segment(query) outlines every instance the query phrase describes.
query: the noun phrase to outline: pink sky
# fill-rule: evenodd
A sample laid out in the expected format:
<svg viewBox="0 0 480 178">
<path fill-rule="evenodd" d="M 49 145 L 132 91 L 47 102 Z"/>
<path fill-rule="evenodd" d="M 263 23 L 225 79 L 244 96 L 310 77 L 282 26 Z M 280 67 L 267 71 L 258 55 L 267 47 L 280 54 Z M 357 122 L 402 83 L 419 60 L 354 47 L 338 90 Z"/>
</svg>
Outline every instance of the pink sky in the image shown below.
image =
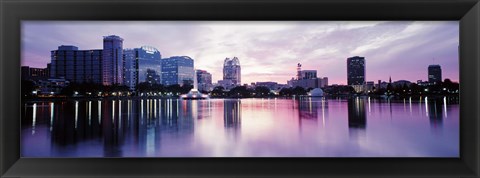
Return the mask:
<svg viewBox="0 0 480 178">
<path fill-rule="evenodd" d="M 302 63 L 303 69 L 315 69 L 320 77 L 329 77 L 329 84 L 346 84 L 346 58 L 353 56 L 362 56 L 366 58 L 366 81 L 388 80 L 389 76 L 394 80 L 427 80 L 427 66 L 433 63 L 442 65 L 443 77 L 458 81 L 459 77 L 459 61 L 458 57 L 459 31 L 458 21 L 396 21 L 392 22 L 370 21 L 310 21 L 306 22 L 282 21 L 232 21 L 228 22 L 218 21 L 57 21 L 22 21 L 22 64 L 34 67 L 45 67 L 50 60 L 50 51 L 61 45 L 74 45 L 82 49 L 102 49 L 102 36 L 115 34 L 124 38 L 124 48 L 135 48 L 145 45 L 153 46 L 161 52 L 163 58 L 174 56 L 191 56 L 195 61 L 195 67 L 212 73 L 214 83 L 221 79 L 223 60 L 227 57 L 238 57 L 242 67 L 242 84 L 260 81 L 272 81 L 283 83 L 295 76 L 297 63 Z"/>
</svg>

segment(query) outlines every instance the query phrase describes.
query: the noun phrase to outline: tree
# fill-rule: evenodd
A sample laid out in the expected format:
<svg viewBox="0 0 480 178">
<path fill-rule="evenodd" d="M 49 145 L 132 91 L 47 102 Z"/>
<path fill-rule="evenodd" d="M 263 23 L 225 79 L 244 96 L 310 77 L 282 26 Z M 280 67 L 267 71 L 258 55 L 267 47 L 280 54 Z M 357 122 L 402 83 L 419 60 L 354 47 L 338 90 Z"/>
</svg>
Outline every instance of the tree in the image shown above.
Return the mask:
<svg viewBox="0 0 480 178">
<path fill-rule="evenodd" d="M 282 96 L 290 96 L 294 93 L 293 92 L 291 88 L 282 88 L 279 93 L 281 97 Z"/>
<path fill-rule="evenodd" d="M 29 80 L 22 80 L 21 82 L 21 86 L 22 96 L 30 96 L 32 95 L 32 91 L 36 89 L 34 82 Z"/>
<path fill-rule="evenodd" d="M 296 96 L 301 95 L 306 95 L 307 93 L 307 92 L 303 87 L 297 86 L 298 87 L 293 88 L 292 93 L 294 95 L 298 95 Z"/>
<path fill-rule="evenodd" d="M 211 95 L 215 97 L 221 97 L 225 96 L 225 94 L 223 90 L 224 90 L 224 87 L 220 86 L 215 87 L 212 91 L 211 94 Z"/>
<path fill-rule="evenodd" d="M 268 87 L 262 86 L 259 86 L 255 87 L 254 91 L 256 96 L 260 97 L 269 96 L 270 94 L 270 89 Z"/>
<path fill-rule="evenodd" d="M 173 84 L 175 85 L 170 85 L 166 87 L 165 88 L 166 92 L 170 92 L 174 95 L 178 95 L 178 93 L 182 93 L 182 87 L 178 84 Z"/>
<path fill-rule="evenodd" d="M 189 92 L 193 87 L 193 85 L 189 84 L 185 84 L 181 86 L 181 89 L 180 93 L 184 94 Z"/>
<path fill-rule="evenodd" d="M 151 91 L 151 87 L 152 88 L 150 83 L 146 82 L 140 82 L 142 83 L 138 83 L 136 86 L 136 91 L 141 92 L 147 92 Z"/>
<path fill-rule="evenodd" d="M 250 97 L 251 94 L 249 90 L 244 86 L 238 86 L 234 88 L 229 91 L 228 94 L 229 97 Z"/>
</svg>

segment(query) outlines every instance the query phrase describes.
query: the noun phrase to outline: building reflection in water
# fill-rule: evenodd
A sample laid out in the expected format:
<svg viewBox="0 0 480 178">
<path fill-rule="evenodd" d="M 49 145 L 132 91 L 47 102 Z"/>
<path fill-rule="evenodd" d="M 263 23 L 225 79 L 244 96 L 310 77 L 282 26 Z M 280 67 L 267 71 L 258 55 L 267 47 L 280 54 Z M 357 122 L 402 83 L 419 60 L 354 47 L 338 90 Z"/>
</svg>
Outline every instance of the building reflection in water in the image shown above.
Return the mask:
<svg viewBox="0 0 480 178">
<path fill-rule="evenodd" d="M 327 100 L 323 97 L 302 97 L 297 100 L 296 99 L 296 104 L 298 107 L 298 112 L 299 124 L 300 130 L 302 130 L 302 126 L 307 125 L 312 126 L 310 125 L 315 125 L 316 127 L 319 123 L 320 124 L 322 128 L 326 126 L 326 121 L 329 116 L 328 113 L 328 104 Z"/>
<path fill-rule="evenodd" d="M 224 100 L 224 127 L 227 128 L 232 128 L 235 130 L 239 130 L 239 129 L 241 126 L 241 111 L 242 113 L 241 104 L 241 100 L 239 99 L 235 100 Z"/>
<path fill-rule="evenodd" d="M 299 98 L 298 103 L 299 117 L 300 121 L 301 119 L 312 120 L 317 120 L 318 116 L 318 108 L 322 107 L 321 106 L 321 98 L 317 97 L 313 98 L 314 97 L 310 97 L 306 98 Z"/>
<path fill-rule="evenodd" d="M 365 132 L 366 124 L 366 113 L 365 100 L 358 98 L 360 97 L 356 97 L 354 98 L 349 98 L 348 101 L 348 124 L 350 136 L 353 137 L 357 138 L 360 136 L 364 136 Z"/>
<path fill-rule="evenodd" d="M 444 114 L 443 111 L 446 106 L 444 106 L 444 100 L 443 98 L 439 99 L 428 99 L 427 101 L 427 97 L 425 98 L 426 112 L 428 117 L 430 121 L 430 126 L 435 129 L 441 128 L 442 126 Z"/>
<path fill-rule="evenodd" d="M 261 104 L 266 111 L 278 113 L 287 113 L 282 115 L 272 115 L 272 117 L 283 117 L 273 122 L 298 122 L 289 118 L 298 118 L 304 127 L 304 133 L 314 133 L 322 130 L 321 124 L 325 125 L 329 110 L 335 119 L 330 120 L 331 124 L 324 128 L 340 126 L 337 132 L 343 132 L 348 120 L 348 132 L 350 141 L 361 141 L 376 133 L 376 122 L 385 122 L 384 117 L 388 117 L 387 110 L 392 106 L 396 118 L 395 122 L 414 122 L 423 128 L 435 130 L 435 138 L 441 138 L 438 133 L 448 133 L 449 124 L 457 124 L 454 119 L 458 119 L 458 98 L 441 97 L 437 98 L 432 97 L 410 98 L 389 101 L 357 97 L 346 100 L 340 99 L 309 98 L 295 99 L 261 100 L 257 99 L 247 100 L 227 99 L 223 100 L 185 101 L 174 99 L 104 99 L 53 101 L 29 103 L 25 104 L 25 113 L 22 119 L 22 139 L 35 141 L 26 141 L 23 150 L 28 150 L 28 153 L 21 153 L 26 156 L 33 155 L 41 150 L 42 156 L 65 157 L 124 157 L 167 156 L 178 153 L 172 150 L 188 149 L 198 140 L 194 140 L 195 122 L 205 119 L 216 119 L 205 123 L 214 123 L 222 122 L 222 118 L 212 118 L 223 112 L 223 129 L 220 123 L 219 128 L 225 130 L 228 139 L 234 139 L 242 142 L 240 135 L 242 120 L 242 106 L 249 109 Z M 401 128 L 407 124 L 386 124 L 379 130 L 384 131 L 384 127 Z M 366 135 L 367 115 L 369 119 L 369 131 L 370 135 Z M 310 134 L 303 134 L 302 138 L 317 137 Z M 289 109 L 288 113 L 280 111 L 285 108 Z M 37 140 L 44 141 L 43 145 L 39 144 Z M 415 131 L 424 130 L 415 127 Z M 402 119 L 410 117 L 415 119 Z M 328 107 L 329 101 L 332 107 Z"/>
</svg>

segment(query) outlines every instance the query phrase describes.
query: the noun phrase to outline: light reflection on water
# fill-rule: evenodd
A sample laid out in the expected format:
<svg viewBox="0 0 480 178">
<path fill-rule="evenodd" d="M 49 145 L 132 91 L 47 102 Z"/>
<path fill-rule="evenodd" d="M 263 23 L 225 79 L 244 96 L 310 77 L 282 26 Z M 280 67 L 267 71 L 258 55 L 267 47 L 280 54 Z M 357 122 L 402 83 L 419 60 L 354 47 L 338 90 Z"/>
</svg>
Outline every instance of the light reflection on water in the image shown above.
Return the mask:
<svg viewBox="0 0 480 178">
<path fill-rule="evenodd" d="M 199 100 L 155 99 L 91 100 L 72 100 L 64 101 L 32 102 L 24 104 L 24 117 L 22 121 L 22 157 L 258 157 L 388 157 L 459 157 L 459 110 L 458 99 L 445 97 L 437 99 L 425 97 L 415 100 L 411 98 L 398 100 L 355 97 L 350 99 L 301 98 L 289 99 L 274 98 L 270 99 L 221 99 Z"/>
</svg>

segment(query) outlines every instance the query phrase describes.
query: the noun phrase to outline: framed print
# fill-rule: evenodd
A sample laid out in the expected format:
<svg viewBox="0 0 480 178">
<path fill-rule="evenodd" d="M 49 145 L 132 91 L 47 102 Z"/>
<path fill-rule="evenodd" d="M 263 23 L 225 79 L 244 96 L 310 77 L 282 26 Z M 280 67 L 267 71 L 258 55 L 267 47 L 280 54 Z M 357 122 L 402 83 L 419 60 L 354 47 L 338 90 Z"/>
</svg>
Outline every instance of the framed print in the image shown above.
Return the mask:
<svg viewBox="0 0 480 178">
<path fill-rule="evenodd" d="M 479 5 L 477 1 L 338 1 L 139 1 L 73 1 L 1 1 L 1 8 L 1 135 L 1 177 L 119 177 L 163 177 L 172 176 L 205 177 L 259 177 L 263 176 L 288 177 L 406 177 L 419 176 L 448 177 L 479 177 L 478 135 L 479 68 Z"/>
</svg>

